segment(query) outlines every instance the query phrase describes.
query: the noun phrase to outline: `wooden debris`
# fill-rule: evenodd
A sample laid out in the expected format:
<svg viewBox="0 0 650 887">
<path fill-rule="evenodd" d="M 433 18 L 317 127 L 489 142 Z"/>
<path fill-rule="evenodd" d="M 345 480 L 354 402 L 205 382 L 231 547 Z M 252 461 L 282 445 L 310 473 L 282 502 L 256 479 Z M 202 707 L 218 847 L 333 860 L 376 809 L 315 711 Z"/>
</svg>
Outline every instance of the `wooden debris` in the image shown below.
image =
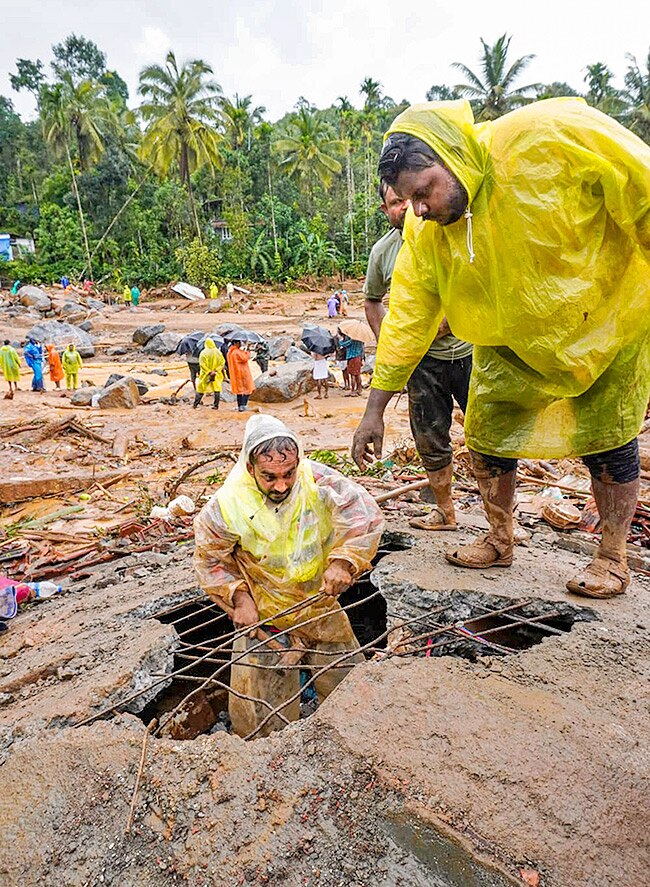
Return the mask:
<svg viewBox="0 0 650 887">
<path fill-rule="evenodd" d="M 237 460 L 232 452 L 220 451 L 219 452 L 198 461 L 194 463 L 182 472 L 177 478 L 166 485 L 165 491 L 168 501 L 173 499 L 180 484 L 195 471 L 204 465 L 222 458 L 226 458 L 236 462 Z"/>
</svg>

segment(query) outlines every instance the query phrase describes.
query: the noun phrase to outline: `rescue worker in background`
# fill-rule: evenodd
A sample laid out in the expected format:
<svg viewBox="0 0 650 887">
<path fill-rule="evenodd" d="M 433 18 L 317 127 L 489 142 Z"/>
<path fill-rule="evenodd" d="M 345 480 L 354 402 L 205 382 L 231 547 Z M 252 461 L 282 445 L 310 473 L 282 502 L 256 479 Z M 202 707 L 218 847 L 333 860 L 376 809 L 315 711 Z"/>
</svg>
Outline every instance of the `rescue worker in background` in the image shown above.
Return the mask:
<svg viewBox="0 0 650 887">
<path fill-rule="evenodd" d="M 412 518 L 408 523 L 414 528 L 436 531 L 453 531 L 457 527 L 452 496 L 453 456 L 450 435 L 454 397 L 464 413 L 466 409 L 472 362 L 472 345 L 458 339 L 450 333 L 448 325 L 444 317 L 428 350 L 413 372 L 407 383 L 410 425 L 416 447 L 426 471 L 436 504 L 428 516 Z M 379 190 L 382 202 L 380 207 L 392 227 L 373 247 L 370 254 L 364 289 L 366 318 L 378 340 L 382 322 L 386 312 L 382 300 L 389 292 L 394 265 L 403 242 L 402 231 L 409 202 L 399 197 L 391 186 L 381 180 Z"/>
<path fill-rule="evenodd" d="M 140 289 L 135 284 L 131 289 L 131 298 L 133 307 L 138 307 L 141 294 Z"/>
<path fill-rule="evenodd" d="M 78 374 L 83 365 L 82 359 L 74 344 L 69 343 L 62 356 L 62 364 L 66 379 L 66 390 L 76 390 L 78 386 Z"/>
<path fill-rule="evenodd" d="M 241 347 L 243 343 L 239 340 L 234 339 L 227 355 L 228 372 L 232 392 L 236 395 L 238 411 L 246 411 L 249 397 L 255 388 L 249 364 L 252 355 Z"/>
<path fill-rule="evenodd" d="M 9 339 L 5 339 L 2 347 L 0 347 L 0 369 L 8 385 L 9 389 L 3 398 L 11 400 L 18 389 L 18 383 L 20 379 L 20 358 L 17 352 L 11 345 Z"/>
<path fill-rule="evenodd" d="M 122 296 L 124 303 L 127 307 L 131 307 L 132 303 L 132 293 L 131 288 L 127 285 L 125 285 L 122 292 Z"/>
<path fill-rule="evenodd" d="M 351 651 L 350 666 L 364 659 L 349 621 L 336 600 L 370 564 L 377 551 L 384 523 L 379 507 L 363 487 L 329 467 L 304 458 L 297 435 L 275 417 L 256 415 L 247 421 L 240 458 L 219 491 L 209 501 L 195 520 L 195 565 L 199 583 L 207 595 L 230 612 L 238 630 L 264 621 L 264 630 L 271 633 L 296 627 L 275 642 L 294 649 L 307 648 L 301 663 L 308 670 L 317 670 L 337 658 L 331 654 Z M 278 664 L 280 655 L 263 646 L 231 666 L 230 688 L 265 701 L 275 708 L 294 696 L 298 697 L 281 710 L 290 722 L 300 717 L 300 669 L 254 668 Z M 229 710 L 235 733 L 244 737 L 257 728 L 270 712 L 266 706 L 229 695 Z M 334 668 L 314 681 L 320 702 L 331 692 L 348 672 L 348 668 Z M 260 642 L 243 634 L 233 642 L 233 658 Z M 322 591 L 323 597 L 283 617 L 277 614 Z M 258 735 L 266 735 L 283 727 L 276 715 L 265 724 Z M 321 616 L 305 625 L 298 624 Z"/>
<path fill-rule="evenodd" d="M 43 354 L 42 345 L 33 338 L 30 338 L 28 343 L 23 350 L 25 361 L 32 371 L 33 374 L 31 387 L 32 391 L 43 392 L 45 391 L 43 376 Z"/>
<path fill-rule="evenodd" d="M 394 391 L 400 391 L 426 351 L 444 314 L 454 334 L 475 343 L 465 434 L 491 529 L 483 539 L 446 554 L 452 564 L 477 568 L 511 565 L 513 553 L 512 511 L 518 457 L 553 458 L 581 456 L 589 470 L 603 529 L 598 553 L 585 570 L 566 584 L 571 592 L 601 598 L 623 593 L 630 580 L 626 559 L 626 539 L 637 502 L 640 469 L 637 439 L 650 391 L 650 147 L 622 126 L 578 99 L 561 98 L 538 102 L 485 124 L 475 125 L 468 101 L 417 104 L 397 117 L 389 130 L 379 162 L 379 175 L 403 198 L 411 201 L 391 288 L 390 311 L 382 326 L 371 395 L 352 447 L 357 463 L 382 453 L 383 412 Z"/>
<path fill-rule="evenodd" d="M 55 385 L 56 389 L 60 389 L 60 382 L 65 376 L 60 357 L 54 345 L 52 344 L 46 344 L 46 348 L 48 357 L 49 373 L 50 379 Z"/>
<path fill-rule="evenodd" d="M 205 393 L 213 393 L 213 409 L 218 409 L 223 382 L 223 371 L 225 360 L 221 352 L 216 346 L 213 340 L 209 338 L 205 340 L 203 349 L 200 353 L 198 360 L 199 366 L 199 373 L 196 386 L 196 392 L 193 407 L 197 408 L 201 403 Z"/>
</svg>

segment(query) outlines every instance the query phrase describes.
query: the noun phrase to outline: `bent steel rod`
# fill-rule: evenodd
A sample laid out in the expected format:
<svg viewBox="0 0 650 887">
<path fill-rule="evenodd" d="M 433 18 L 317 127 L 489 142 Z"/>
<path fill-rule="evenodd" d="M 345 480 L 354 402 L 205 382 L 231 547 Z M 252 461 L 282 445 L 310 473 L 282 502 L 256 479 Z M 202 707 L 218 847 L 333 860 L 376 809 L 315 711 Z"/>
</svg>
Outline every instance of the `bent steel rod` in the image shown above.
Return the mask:
<svg viewBox="0 0 650 887">
<path fill-rule="evenodd" d="M 171 677 L 171 673 L 166 678 L 162 678 L 143 688 L 131 694 L 122 700 L 104 708 L 95 714 L 90 716 L 75 724 L 75 727 L 83 726 L 94 722 L 107 714 L 114 713 L 123 706 L 167 680 Z M 303 608 L 322 596 L 325 596 L 320 592 L 305 600 L 297 603 L 281 612 L 278 616 L 284 616 Z M 238 637 L 246 634 L 253 629 L 264 624 L 262 621 L 253 626 L 248 626 L 241 630 L 235 633 Z M 176 673 L 179 674 L 193 668 L 196 663 L 178 669 Z M 206 657 L 200 657 L 198 662 L 210 655 L 206 653 Z M 260 645 L 267 643 L 264 640 Z"/>
<path fill-rule="evenodd" d="M 259 703 L 273 712 L 271 704 L 266 700 L 248 695 L 231 689 L 228 685 L 217 679 L 214 679 L 209 682 L 214 684 L 234 695 L 239 698 L 256 703 Z M 160 730 L 171 720 L 176 710 L 175 708 L 171 713 L 160 722 Z M 183 680 L 190 680 L 197 681 L 204 679 L 193 676 L 184 676 Z M 277 716 L 281 719 L 288 725 L 290 722 L 285 716 L 278 712 Z M 189 694 L 182 700 L 184 701 L 189 698 Z"/>
<path fill-rule="evenodd" d="M 329 618 L 333 615 L 341 611 L 336 609 L 327 611 L 274 634 L 272 639 L 277 640 L 278 638 L 307 625 L 325 618 Z M 248 649 L 231 659 L 230 663 L 221 666 L 211 675 L 214 677 L 221 673 L 228 667 L 236 663 L 258 649 L 266 644 L 269 638 L 258 642 Z M 347 606 L 347 609 L 351 609 L 364 603 L 380 594 L 380 590 L 375 590 L 372 594 L 362 599 Z M 184 702 L 199 692 L 205 684 L 198 687 L 184 698 Z M 190 668 L 194 665 L 190 665 L 185 668 Z M 176 712 L 173 710 L 172 715 Z M 376 643 L 376 640 L 371 643 Z"/>
</svg>

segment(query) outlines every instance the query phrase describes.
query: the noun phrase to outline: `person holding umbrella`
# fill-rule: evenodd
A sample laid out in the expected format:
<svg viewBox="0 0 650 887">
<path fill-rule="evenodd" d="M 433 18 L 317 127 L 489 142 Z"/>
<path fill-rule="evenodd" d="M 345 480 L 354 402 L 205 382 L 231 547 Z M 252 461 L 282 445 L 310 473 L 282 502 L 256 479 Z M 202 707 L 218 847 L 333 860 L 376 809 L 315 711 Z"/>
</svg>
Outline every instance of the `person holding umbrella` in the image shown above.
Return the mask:
<svg viewBox="0 0 650 887">
<path fill-rule="evenodd" d="M 340 336 L 339 347 L 344 349 L 347 362 L 347 372 L 349 377 L 351 389 L 348 396 L 361 396 L 362 388 L 361 371 L 364 353 L 364 343 L 369 343 L 373 341 L 373 334 L 371 328 L 360 320 L 349 320 L 341 323 L 338 329 Z"/>
<path fill-rule="evenodd" d="M 206 338 L 198 359 L 199 365 L 199 372 L 193 408 L 197 408 L 201 403 L 205 393 L 213 393 L 213 409 L 218 409 L 223 381 L 223 371 L 225 359 L 212 338 Z"/>
<path fill-rule="evenodd" d="M 246 335 L 245 331 L 237 330 L 232 334 L 238 336 L 232 339 L 232 346 L 227 353 L 227 360 L 231 389 L 237 398 L 238 412 L 246 411 L 249 397 L 255 388 L 249 364 L 252 355 L 242 347 Z"/>
<path fill-rule="evenodd" d="M 317 389 L 317 399 L 328 398 L 328 387 L 329 367 L 325 356 L 332 353 L 336 350 L 336 342 L 334 338 L 326 329 L 316 326 L 306 326 L 303 330 L 301 341 L 309 350 L 314 360 L 312 373 Z"/>
</svg>

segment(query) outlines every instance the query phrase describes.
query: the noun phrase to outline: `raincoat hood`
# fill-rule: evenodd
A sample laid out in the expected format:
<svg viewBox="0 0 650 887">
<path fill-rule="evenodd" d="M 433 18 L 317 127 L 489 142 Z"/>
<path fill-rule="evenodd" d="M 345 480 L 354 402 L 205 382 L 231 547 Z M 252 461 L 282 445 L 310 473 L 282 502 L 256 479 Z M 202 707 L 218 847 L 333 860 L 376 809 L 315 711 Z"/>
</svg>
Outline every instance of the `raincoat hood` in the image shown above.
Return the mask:
<svg viewBox="0 0 650 887">
<path fill-rule="evenodd" d="M 286 437 L 294 441 L 299 451 L 299 457 L 302 458 L 303 452 L 298 436 L 280 420 L 272 416 L 257 415 L 251 417 L 246 424 L 243 443 L 239 461 L 246 467 L 250 460 L 250 455 L 257 446 L 278 437 Z"/>
<path fill-rule="evenodd" d="M 432 102 L 413 105 L 396 117 L 386 134 L 385 138 L 394 133 L 404 133 L 420 139 L 437 153 L 467 191 L 471 204 L 484 181 L 489 168 L 489 124 L 476 125 L 470 104 L 466 99 L 446 102 Z"/>
</svg>

